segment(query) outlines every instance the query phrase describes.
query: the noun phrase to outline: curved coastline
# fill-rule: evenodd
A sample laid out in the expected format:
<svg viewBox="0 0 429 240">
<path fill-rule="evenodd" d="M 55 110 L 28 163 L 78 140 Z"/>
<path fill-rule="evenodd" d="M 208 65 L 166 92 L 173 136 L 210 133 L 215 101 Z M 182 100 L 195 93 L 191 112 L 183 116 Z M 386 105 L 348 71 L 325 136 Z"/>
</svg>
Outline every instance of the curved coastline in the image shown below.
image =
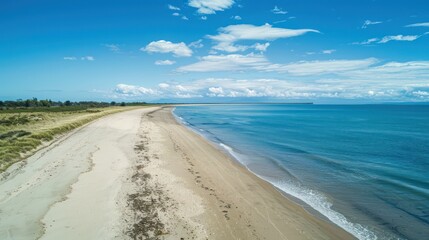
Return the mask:
<svg viewBox="0 0 429 240">
<path fill-rule="evenodd" d="M 185 119 L 177 115 L 174 111 L 177 107 L 171 107 L 171 114 L 176 121 L 176 122 L 192 132 L 200 136 L 217 149 L 225 154 L 229 156 L 230 160 L 236 163 L 246 171 L 255 177 L 259 180 L 269 184 L 272 188 L 283 196 L 285 200 L 297 205 L 313 217 L 339 228 L 347 232 L 357 239 L 377 239 L 376 235 L 360 225 L 349 222 L 341 213 L 336 212 L 329 207 L 333 206 L 328 202 L 325 202 L 329 205 L 322 205 L 322 209 L 317 206 L 304 197 L 304 198 L 295 192 L 290 191 L 279 183 L 271 181 L 262 175 L 257 173 L 248 166 L 238 152 L 234 151 L 232 147 L 227 145 L 220 140 L 211 139 L 206 133 L 207 131 L 203 129 L 199 129 L 186 121 Z"/>
</svg>

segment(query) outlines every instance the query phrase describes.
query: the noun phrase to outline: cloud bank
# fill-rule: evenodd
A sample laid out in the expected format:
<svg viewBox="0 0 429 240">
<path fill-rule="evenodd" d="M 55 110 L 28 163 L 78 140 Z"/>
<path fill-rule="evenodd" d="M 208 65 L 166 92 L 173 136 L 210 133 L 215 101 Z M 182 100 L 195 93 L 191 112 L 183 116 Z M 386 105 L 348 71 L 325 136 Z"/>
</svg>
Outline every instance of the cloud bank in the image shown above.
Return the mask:
<svg viewBox="0 0 429 240">
<path fill-rule="evenodd" d="M 121 97 L 151 99 L 202 98 L 235 98 L 298 99 L 308 100 L 323 99 L 359 99 L 367 101 L 429 101 L 429 61 L 389 62 L 383 63 L 374 58 L 350 60 L 304 61 L 282 65 L 272 64 L 261 55 L 225 55 L 221 56 L 213 56 L 203 59 L 201 63 L 210 62 L 206 67 L 212 70 L 220 67 L 212 62 L 221 62 L 223 67 L 237 70 L 243 68 L 252 68 L 264 71 L 279 70 L 284 72 L 281 78 L 256 78 L 252 79 L 246 78 L 208 78 L 183 82 L 164 82 L 153 88 L 123 84 L 119 84 L 114 91 L 115 95 Z M 201 69 L 202 65 L 196 65 L 194 70 Z"/>
<path fill-rule="evenodd" d="M 378 60 L 374 58 L 351 60 L 338 60 L 316 61 L 302 61 L 294 63 L 282 64 L 277 64 L 271 63 L 264 55 L 251 53 L 246 55 L 239 54 L 219 55 L 210 55 L 200 58 L 200 61 L 192 64 L 183 66 L 178 68 L 177 71 L 182 72 L 207 72 L 230 71 L 248 71 L 271 72 L 286 73 L 297 76 L 321 74 L 336 74 L 347 71 L 366 68 L 378 62 Z"/>
</svg>

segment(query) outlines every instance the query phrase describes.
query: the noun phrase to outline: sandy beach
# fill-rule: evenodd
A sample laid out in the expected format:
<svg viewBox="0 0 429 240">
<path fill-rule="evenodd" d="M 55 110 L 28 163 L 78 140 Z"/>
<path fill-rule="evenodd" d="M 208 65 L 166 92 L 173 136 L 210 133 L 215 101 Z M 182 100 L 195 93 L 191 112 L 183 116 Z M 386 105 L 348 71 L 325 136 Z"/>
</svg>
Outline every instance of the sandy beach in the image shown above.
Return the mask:
<svg viewBox="0 0 429 240">
<path fill-rule="evenodd" d="M 153 237 L 157 239 L 354 239 L 351 235 L 331 223 L 311 215 L 300 206 L 286 198 L 271 185 L 258 178 L 202 137 L 176 122 L 169 107 L 152 107 L 114 114 L 95 121 L 60 138 L 22 163 L 14 165 L 3 174 L 0 183 L 0 239 L 145 239 Z"/>
</svg>

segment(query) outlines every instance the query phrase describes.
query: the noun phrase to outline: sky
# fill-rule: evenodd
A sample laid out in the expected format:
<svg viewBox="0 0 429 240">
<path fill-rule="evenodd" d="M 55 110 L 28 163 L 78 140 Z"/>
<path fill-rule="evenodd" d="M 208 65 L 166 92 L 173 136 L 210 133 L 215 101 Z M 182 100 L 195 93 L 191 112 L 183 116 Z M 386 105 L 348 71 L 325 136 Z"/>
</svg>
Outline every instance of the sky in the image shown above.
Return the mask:
<svg viewBox="0 0 429 240">
<path fill-rule="evenodd" d="M 12 100 L 36 97 L 42 99 L 84 101 L 209 102 L 295 102 L 340 103 L 429 102 L 429 6 L 426 0 L 389 1 L 385 0 L 333 0 L 327 1 L 305 0 L 260 1 L 252 0 L 123 0 L 119 1 L 79 0 L 0 1 L 0 100 Z"/>
</svg>

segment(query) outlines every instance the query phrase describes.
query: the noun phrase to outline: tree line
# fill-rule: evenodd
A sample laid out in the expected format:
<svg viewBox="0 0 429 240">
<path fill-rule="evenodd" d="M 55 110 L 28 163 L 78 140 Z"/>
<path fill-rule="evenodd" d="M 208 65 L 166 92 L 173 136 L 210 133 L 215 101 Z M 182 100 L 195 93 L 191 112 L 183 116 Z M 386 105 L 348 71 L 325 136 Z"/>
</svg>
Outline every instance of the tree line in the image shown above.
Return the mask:
<svg viewBox="0 0 429 240">
<path fill-rule="evenodd" d="M 87 107 L 96 108 L 100 107 L 119 106 L 132 106 L 145 105 L 145 102 L 121 102 L 119 103 L 114 101 L 110 102 L 85 101 L 72 102 L 68 100 L 63 102 L 64 101 L 53 101 L 49 99 L 42 100 L 38 100 L 36 97 L 31 99 L 27 99 L 25 100 L 19 99 L 15 101 L 0 101 L 0 109 L 29 108 L 39 108 L 62 107 Z"/>
</svg>

